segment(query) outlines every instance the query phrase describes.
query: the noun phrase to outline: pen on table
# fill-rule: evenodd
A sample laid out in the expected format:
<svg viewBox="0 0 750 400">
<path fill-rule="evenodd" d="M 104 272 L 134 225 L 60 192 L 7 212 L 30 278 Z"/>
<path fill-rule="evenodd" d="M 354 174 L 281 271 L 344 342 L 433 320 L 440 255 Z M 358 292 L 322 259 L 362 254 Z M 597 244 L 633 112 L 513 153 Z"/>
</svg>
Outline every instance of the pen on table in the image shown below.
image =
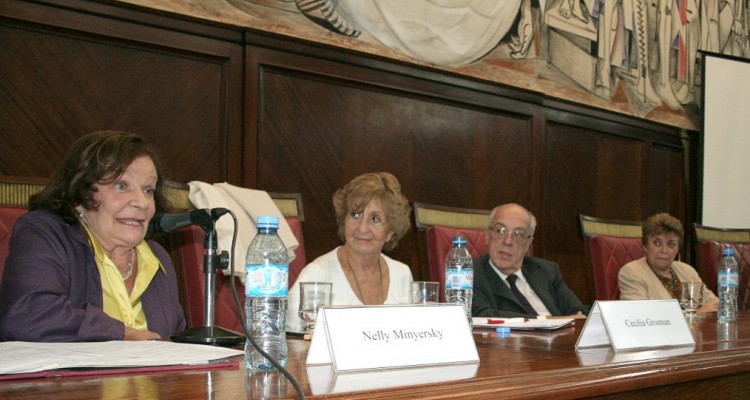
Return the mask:
<svg viewBox="0 0 750 400">
<path fill-rule="evenodd" d="M 506 319 L 487 319 L 486 323 L 492 325 L 497 324 L 512 323 L 527 322 L 529 318 L 510 318 Z"/>
</svg>

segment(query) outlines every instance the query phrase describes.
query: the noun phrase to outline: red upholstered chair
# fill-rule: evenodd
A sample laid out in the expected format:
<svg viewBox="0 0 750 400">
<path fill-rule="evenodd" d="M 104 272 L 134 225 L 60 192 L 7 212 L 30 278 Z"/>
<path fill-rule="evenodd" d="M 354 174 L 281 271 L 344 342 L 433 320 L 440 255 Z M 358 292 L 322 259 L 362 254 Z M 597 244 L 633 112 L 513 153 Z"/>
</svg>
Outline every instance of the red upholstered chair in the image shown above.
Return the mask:
<svg viewBox="0 0 750 400">
<path fill-rule="evenodd" d="M 642 257 L 646 254 L 642 244 L 641 238 L 628 238 L 603 235 L 592 237 L 589 241 L 594 275 L 596 298 L 598 300 L 619 300 L 618 274 L 621 267 L 631 261 Z"/>
<path fill-rule="evenodd" d="M 595 285 L 596 300 L 619 300 L 618 274 L 621 267 L 631 261 L 645 256 L 645 250 L 642 244 L 641 223 L 636 222 L 609 220 L 580 215 L 579 219 L 584 239 L 589 242 L 589 249 Z"/>
<path fill-rule="evenodd" d="M 9 250 L 9 243 L 13 227 L 17 219 L 27 211 L 28 198 L 43 189 L 47 179 L 5 176 L 0 176 L 0 280 L 2 279 L 5 263 Z"/>
<path fill-rule="evenodd" d="M 203 270 L 204 259 L 203 248 L 204 232 L 200 227 L 190 226 L 178 230 L 178 243 L 172 245 L 178 249 L 172 255 L 175 260 L 175 266 L 182 270 L 178 273 L 188 327 L 197 327 L 205 325 L 204 317 L 205 301 L 204 290 L 205 274 Z M 289 278 L 291 287 L 306 264 L 304 241 L 301 222 L 305 220 L 300 195 L 295 193 L 269 193 L 279 209 L 285 217 L 299 244 L 295 252 L 295 258 L 290 265 Z M 241 321 L 235 305 L 231 288 L 231 278 L 224 275 L 222 271 L 217 271 L 215 279 L 214 325 L 242 333 Z M 241 307 L 244 306 L 244 287 L 236 277 L 234 281 Z M 177 258 L 181 267 L 177 266 Z"/>
<path fill-rule="evenodd" d="M 440 301 L 444 302 L 444 267 L 447 254 L 452 244 L 453 237 L 459 235 L 467 236 L 467 247 L 471 254 L 475 258 L 487 253 L 486 230 L 490 210 L 466 209 L 440 206 L 423 203 L 414 203 L 415 227 L 420 230 L 426 230 L 427 245 L 429 262 L 429 280 L 440 282 Z"/>
<path fill-rule="evenodd" d="M 707 287 L 717 294 L 717 278 L 719 261 L 722 256 L 722 250 L 726 247 L 734 248 L 734 252 L 740 271 L 739 299 L 738 303 L 741 309 L 750 309 L 750 229 L 728 229 L 704 226 L 696 223 L 694 225 L 697 241 L 697 263 L 696 268 Z"/>
<path fill-rule="evenodd" d="M 4 270 L 5 260 L 7 257 L 9 250 L 9 243 L 12 230 L 16 220 L 27 211 L 27 207 L 20 207 L 0 205 L 0 280 L 2 279 L 2 275 Z"/>
</svg>

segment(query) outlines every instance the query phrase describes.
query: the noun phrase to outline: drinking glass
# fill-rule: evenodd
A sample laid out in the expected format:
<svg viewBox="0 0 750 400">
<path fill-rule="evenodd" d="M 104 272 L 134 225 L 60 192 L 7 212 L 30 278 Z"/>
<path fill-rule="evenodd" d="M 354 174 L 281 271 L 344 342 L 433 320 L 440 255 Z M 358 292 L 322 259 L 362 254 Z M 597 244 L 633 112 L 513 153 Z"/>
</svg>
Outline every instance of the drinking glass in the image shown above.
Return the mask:
<svg viewBox="0 0 750 400">
<path fill-rule="evenodd" d="M 411 302 L 415 304 L 434 304 L 439 302 L 439 282 L 421 281 L 413 281 L 411 287 Z"/>
<path fill-rule="evenodd" d="M 314 329 L 318 311 L 321 306 L 328 306 L 331 304 L 332 288 L 332 282 L 300 282 L 300 306 L 298 314 L 306 323 L 305 335 L 312 335 Z"/>
<path fill-rule="evenodd" d="M 681 306 L 686 314 L 694 314 L 698 308 L 702 307 L 703 301 L 703 296 L 704 284 L 701 282 L 680 282 L 680 297 L 679 301 Z"/>
</svg>

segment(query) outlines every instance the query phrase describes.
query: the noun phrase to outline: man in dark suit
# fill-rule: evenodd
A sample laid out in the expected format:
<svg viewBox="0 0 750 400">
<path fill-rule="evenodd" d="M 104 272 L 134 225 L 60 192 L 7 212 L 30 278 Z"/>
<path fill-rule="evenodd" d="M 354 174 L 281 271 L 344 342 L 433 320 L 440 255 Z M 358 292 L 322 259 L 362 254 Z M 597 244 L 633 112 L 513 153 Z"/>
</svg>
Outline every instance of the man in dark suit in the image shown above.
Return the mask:
<svg viewBox="0 0 750 400">
<path fill-rule="evenodd" d="M 506 204 L 494 208 L 490 216 L 487 239 L 490 253 L 474 260 L 474 283 L 472 315 L 476 317 L 517 317 L 562 316 L 577 318 L 585 318 L 589 310 L 566 285 L 563 281 L 559 267 L 556 263 L 539 258 L 526 256 L 527 251 L 532 242 L 536 224 L 536 220 L 533 214 L 518 204 Z"/>
</svg>

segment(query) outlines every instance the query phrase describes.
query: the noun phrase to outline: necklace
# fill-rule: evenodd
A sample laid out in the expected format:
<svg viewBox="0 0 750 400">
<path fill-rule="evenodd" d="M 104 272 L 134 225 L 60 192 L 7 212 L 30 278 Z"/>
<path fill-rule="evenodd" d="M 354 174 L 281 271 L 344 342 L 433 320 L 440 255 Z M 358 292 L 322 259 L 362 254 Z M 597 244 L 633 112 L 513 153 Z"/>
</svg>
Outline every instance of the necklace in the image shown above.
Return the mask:
<svg viewBox="0 0 750 400">
<path fill-rule="evenodd" d="M 357 276 L 356 271 L 352 268 L 349 257 L 348 250 L 345 245 L 344 248 L 345 256 L 348 268 L 352 271 L 359 296 L 363 303 L 365 303 L 364 295 L 360 287 L 359 280 Z M 383 294 L 383 286 L 382 269 L 380 263 L 380 256 L 378 259 L 379 283 L 379 291 L 380 299 L 378 305 L 384 303 Z"/>
<path fill-rule="evenodd" d="M 647 262 L 650 268 L 657 278 L 662 284 L 669 294 L 674 298 L 679 298 L 679 285 L 678 283 L 679 281 L 674 270 L 674 269 L 670 263 L 669 271 L 670 277 L 666 277 L 661 275 Z"/>
<path fill-rule="evenodd" d="M 123 282 L 130 278 L 134 271 L 135 259 L 135 252 L 133 248 L 131 248 L 131 253 L 130 258 L 128 264 L 128 269 L 126 273 L 122 275 Z"/>
</svg>

